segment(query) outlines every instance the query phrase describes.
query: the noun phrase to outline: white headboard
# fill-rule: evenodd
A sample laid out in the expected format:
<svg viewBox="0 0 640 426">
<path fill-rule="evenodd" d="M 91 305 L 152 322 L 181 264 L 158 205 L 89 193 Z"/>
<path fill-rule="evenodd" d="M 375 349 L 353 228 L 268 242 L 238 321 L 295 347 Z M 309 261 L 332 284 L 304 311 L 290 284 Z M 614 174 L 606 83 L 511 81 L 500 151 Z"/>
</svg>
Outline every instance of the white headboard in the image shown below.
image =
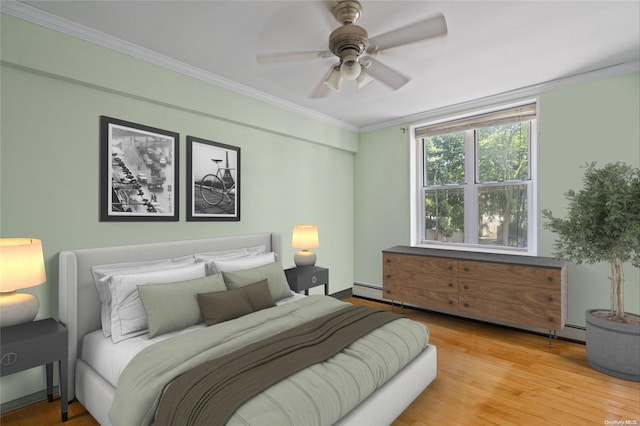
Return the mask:
<svg viewBox="0 0 640 426">
<path fill-rule="evenodd" d="M 202 252 L 225 250 L 265 245 L 267 251 L 276 252 L 278 260 L 282 259 L 282 245 L 280 233 L 265 233 L 259 234 L 166 242 L 61 251 L 59 255 L 59 320 L 67 327 L 69 339 L 68 346 L 69 368 L 69 400 L 75 397 L 75 364 L 83 336 L 101 327 L 100 302 L 91 271 L 91 266 L 115 263 L 170 258 Z"/>
</svg>

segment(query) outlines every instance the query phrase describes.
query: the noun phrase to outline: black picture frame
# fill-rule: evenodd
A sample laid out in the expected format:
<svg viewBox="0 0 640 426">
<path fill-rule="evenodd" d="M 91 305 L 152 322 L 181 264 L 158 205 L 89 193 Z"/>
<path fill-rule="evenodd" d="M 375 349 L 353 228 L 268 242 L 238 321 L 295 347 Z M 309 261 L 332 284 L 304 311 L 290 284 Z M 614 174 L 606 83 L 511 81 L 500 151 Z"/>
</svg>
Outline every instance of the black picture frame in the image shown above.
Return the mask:
<svg viewBox="0 0 640 426">
<path fill-rule="evenodd" d="M 100 116 L 100 221 L 179 221 L 179 134 L 174 132 L 106 116 Z"/>
<path fill-rule="evenodd" d="M 187 135 L 186 143 L 187 161 L 187 221 L 240 221 L 241 181 L 241 151 L 239 147 Z"/>
</svg>

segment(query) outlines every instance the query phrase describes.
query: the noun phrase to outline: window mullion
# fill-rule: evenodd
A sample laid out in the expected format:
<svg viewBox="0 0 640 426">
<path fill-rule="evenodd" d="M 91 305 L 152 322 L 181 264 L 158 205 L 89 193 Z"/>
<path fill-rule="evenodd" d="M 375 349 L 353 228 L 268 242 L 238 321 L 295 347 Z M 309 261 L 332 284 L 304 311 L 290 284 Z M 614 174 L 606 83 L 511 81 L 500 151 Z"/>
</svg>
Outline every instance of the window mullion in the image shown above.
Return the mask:
<svg viewBox="0 0 640 426">
<path fill-rule="evenodd" d="M 477 192 L 476 185 L 476 157 L 475 130 L 467 130 L 465 133 L 465 179 L 464 202 L 464 218 L 465 216 L 464 239 L 465 243 L 472 244 L 477 244 L 477 220 L 474 220 L 477 216 L 476 196 Z"/>
</svg>

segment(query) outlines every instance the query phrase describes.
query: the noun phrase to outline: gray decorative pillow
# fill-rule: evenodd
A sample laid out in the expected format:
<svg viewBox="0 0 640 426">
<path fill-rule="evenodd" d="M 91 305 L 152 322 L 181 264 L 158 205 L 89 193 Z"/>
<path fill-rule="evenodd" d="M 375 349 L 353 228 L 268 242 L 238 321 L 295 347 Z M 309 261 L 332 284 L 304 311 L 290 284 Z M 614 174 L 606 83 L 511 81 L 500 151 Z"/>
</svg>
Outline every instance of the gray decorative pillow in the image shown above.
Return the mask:
<svg viewBox="0 0 640 426">
<path fill-rule="evenodd" d="M 270 292 L 268 285 L 268 281 L 266 279 L 256 283 L 245 286 L 237 290 L 243 291 L 242 292 L 249 302 L 253 311 L 257 311 L 275 306 L 275 302 Z M 237 291 L 235 290 L 228 290 L 231 291 Z"/>
<path fill-rule="evenodd" d="M 198 294 L 198 302 L 203 316 L 207 326 L 213 325 L 239 317 L 254 312 L 248 299 L 244 296 L 242 291 L 239 289 L 220 292 L 202 294 Z"/>
<path fill-rule="evenodd" d="M 198 294 L 198 302 L 207 325 L 212 325 L 229 320 L 257 311 L 275 306 L 275 302 L 270 293 L 267 280 L 262 281 L 236 289 L 223 292 L 217 292 L 202 294 Z"/>
<path fill-rule="evenodd" d="M 226 272 L 222 272 L 225 283 L 229 289 L 235 289 L 258 282 L 264 279 L 268 281 L 269 290 L 274 300 L 277 301 L 291 296 L 291 292 L 280 261 L 250 269 L 240 271 Z"/>
<path fill-rule="evenodd" d="M 161 334 L 183 329 L 197 324 L 204 321 L 198 302 L 198 293 L 206 293 L 227 291 L 221 273 L 187 281 L 162 284 L 138 286 L 138 291 L 147 316 L 149 337 L 152 338 Z"/>
</svg>

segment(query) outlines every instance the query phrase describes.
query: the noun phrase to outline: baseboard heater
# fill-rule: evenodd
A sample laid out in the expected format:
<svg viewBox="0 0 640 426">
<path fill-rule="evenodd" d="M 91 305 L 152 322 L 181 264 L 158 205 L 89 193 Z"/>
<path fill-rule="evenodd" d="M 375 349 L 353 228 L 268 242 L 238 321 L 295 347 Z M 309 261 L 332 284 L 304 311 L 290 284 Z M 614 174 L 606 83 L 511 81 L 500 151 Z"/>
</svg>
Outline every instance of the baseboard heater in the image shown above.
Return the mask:
<svg viewBox="0 0 640 426">
<path fill-rule="evenodd" d="M 383 298 L 382 286 L 374 284 L 358 282 L 354 282 L 353 287 L 353 295 L 357 297 L 361 297 L 380 301 L 390 303 L 393 301 Z M 433 309 L 427 309 L 409 304 L 404 304 L 408 306 L 440 313 L 448 314 L 480 321 L 493 323 L 501 325 L 533 332 L 544 335 L 548 335 L 548 330 L 511 324 L 498 321 L 488 320 L 478 317 Z M 557 333 L 557 337 L 562 339 L 584 343 L 586 340 L 586 331 L 585 326 L 577 325 L 566 323 L 562 331 Z"/>
</svg>

